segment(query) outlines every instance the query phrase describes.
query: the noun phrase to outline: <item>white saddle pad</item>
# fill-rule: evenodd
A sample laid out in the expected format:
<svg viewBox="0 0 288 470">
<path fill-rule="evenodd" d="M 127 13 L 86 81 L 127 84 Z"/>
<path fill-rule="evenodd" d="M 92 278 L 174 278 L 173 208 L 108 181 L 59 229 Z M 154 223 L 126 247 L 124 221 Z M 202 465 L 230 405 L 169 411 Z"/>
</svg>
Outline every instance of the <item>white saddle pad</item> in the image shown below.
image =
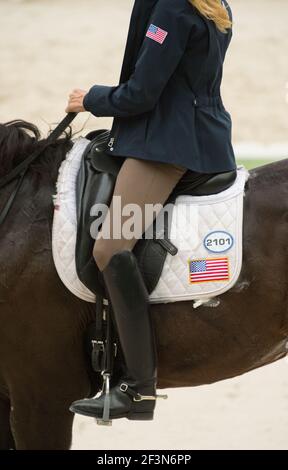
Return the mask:
<svg viewBox="0 0 288 470">
<path fill-rule="evenodd" d="M 178 249 L 176 257 L 168 254 L 164 266 L 161 277 L 156 287 L 150 296 L 150 302 L 159 303 L 194 300 L 196 306 L 209 300 L 229 290 L 236 282 L 240 274 L 242 263 L 242 236 L 243 214 L 243 200 L 245 184 L 248 178 L 248 171 L 243 167 L 239 167 L 235 183 L 228 189 L 216 195 L 199 197 L 193 196 L 179 196 L 176 201 L 171 221 L 171 230 L 170 239 Z M 95 302 L 95 295 L 84 286 L 77 276 L 75 261 L 75 253 L 77 226 L 76 219 L 76 197 L 75 193 L 76 179 L 84 150 L 90 141 L 84 138 L 78 138 L 59 169 L 59 175 L 56 187 L 58 193 L 53 197 L 55 206 L 53 223 L 52 246 L 53 256 L 57 272 L 67 288 L 78 297 L 89 302 Z"/>
</svg>

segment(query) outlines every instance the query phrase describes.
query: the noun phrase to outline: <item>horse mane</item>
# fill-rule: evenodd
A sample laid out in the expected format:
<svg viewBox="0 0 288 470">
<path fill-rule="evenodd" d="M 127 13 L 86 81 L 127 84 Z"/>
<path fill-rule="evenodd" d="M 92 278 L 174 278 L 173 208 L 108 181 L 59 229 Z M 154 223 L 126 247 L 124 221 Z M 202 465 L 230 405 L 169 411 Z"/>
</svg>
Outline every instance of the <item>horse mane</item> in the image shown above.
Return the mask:
<svg viewBox="0 0 288 470">
<path fill-rule="evenodd" d="M 41 139 L 41 135 L 37 126 L 24 120 L 16 119 L 0 125 L 0 178 L 7 174 L 16 166 L 36 150 L 43 148 L 46 144 L 47 139 Z M 49 144 L 36 161 L 31 165 L 31 169 L 35 170 L 43 176 L 48 175 L 56 178 L 59 166 L 66 154 L 73 145 L 71 140 L 72 136 L 72 131 L 70 127 L 65 132 L 64 137 L 58 139 L 53 143 Z"/>
</svg>

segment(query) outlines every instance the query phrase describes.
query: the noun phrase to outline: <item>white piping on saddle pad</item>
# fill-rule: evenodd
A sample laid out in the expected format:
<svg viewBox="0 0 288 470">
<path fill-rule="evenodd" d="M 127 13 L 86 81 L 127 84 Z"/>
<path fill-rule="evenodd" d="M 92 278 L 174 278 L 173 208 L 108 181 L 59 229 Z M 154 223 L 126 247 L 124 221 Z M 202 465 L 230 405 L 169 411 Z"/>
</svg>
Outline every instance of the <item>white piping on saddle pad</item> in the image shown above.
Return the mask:
<svg viewBox="0 0 288 470">
<path fill-rule="evenodd" d="M 178 198 L 173 212 L 171 230 L 176 233 L 176 238 L 172 240 L 175 245 L 181 248 L 176 256 L 167 255 L 162 274 L 157 286 L 150 296 L 151 302 L 158 303 L 194 300 L 194 308 L 203 304 L 211 305 L 210 300 L 231 288 L 236 282 L 240 273 L 242 262 L 242 234 L 243 200 L 245 182 L 248 177 L 248 172 L 240 166 L 236 181 L 232 187 L 217 195 L 196 197 L 192 196 L 183 196 Z M 76 179 L 84 150 L 90 141 L 82 137 L 77 139 L 60 168 L 57 184 L 57 194 L 53 197 L 55 207 L 54 214 L 52 240 L 52 251 L 56 269 L 64 285 L 75 295 L 81 299 L 90 302 L 95 302 L 95 295 L 84 286 L 77 276 L 75 261 L 75 251 L 77 230 L 76 209 Z M 228 259 L 229 265 L 229 279 L 213 282 L 189 283 L 195 274 L 191 270 L 191 262 L 194 267 L 196 261 L 196 275 L 201 275 L 197 272 L 199 260 L 199 269 L 207 263 L 214 262 L 215 258 Z M 227 239 L 233 240 L 233 245 L 224 253 L 214 253 L 208 252 L 202 241 L 215 232 L 221 243 L 221 232 L 227 232 Z M 193 205 L 193 209 L 198 211 L 199 221 L 197 232 L 195 224 L 187 226 L 187 220 L 184 215 L 188 211 L 182 209 L 188 205 Z M 198 243 L 194 243 L 197 237 Z"/>
<path fill-rule="evenodd" d="M 73 146 L 60 166 L 58 179 L 56 185 L 57 194 L 53 196 L 54 208 L 54 215 L 52 233 L 52 252 L 55 266 L 59 276 L 63 283 L 74 295 L 83 300 L 95 303 L 95 296 L 79 279 L 76 271 L 75 256 L 76 237 L 77 231 L 76 204 L 76 179 L 80 166 L 83 153 L 90 141 L 80 136 L 75 142 Z"/>
</svg>

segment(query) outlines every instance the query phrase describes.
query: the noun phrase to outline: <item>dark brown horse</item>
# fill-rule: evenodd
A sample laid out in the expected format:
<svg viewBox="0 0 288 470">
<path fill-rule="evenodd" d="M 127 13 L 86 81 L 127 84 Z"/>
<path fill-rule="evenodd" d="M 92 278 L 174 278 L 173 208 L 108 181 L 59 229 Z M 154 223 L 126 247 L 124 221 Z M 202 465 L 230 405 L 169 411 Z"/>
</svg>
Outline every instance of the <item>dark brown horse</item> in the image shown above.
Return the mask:
<svg viewBox="0 0 288 470">
<path fill-rule="evenodd" d="M 71 134 L 46 148 L 38 163 L 34 164 L 27 174 L 23 185 L 5 223 L 1 226 L 0 269 L 0 449 L 68 449 L 70 445 L 73 417 L 67 408 L 73 400 L 89 395 L 91 389 L 87 364 L 83 348 L 83 336 L 88 324 L 93 320 L 93 306 L 79 300 L 67 291 L 58 277 L 54 267 L 51 252 L 52 195 L 55 189 L 58 167 L 71 145 Z M 288 319 L 287 307 L 288 263 L 287 243 L 288 231 L 288 160 L 252 170 L 245 197 L 244 236 L 244 261 L 241 276 L 235 287 L 220 298 L 220 304 L 216 308 L 200 307 L 195 310 L 190 302 L 152 306 L 157 336 L 159 368 L 159 388 L 174 387 L 188 387 L 211 383 L 238 375 L 282 358 L 287 353 Z M 0 176 L 6 173 L 33 150 L 44 143 L 35 127 L 21 120 L 0 126 Z M 1 206 L 5 202 L 15 183 L 11 183 L 1 191 Z M 102 430 L 95 427 L 95 433 Z"/>
</svg>

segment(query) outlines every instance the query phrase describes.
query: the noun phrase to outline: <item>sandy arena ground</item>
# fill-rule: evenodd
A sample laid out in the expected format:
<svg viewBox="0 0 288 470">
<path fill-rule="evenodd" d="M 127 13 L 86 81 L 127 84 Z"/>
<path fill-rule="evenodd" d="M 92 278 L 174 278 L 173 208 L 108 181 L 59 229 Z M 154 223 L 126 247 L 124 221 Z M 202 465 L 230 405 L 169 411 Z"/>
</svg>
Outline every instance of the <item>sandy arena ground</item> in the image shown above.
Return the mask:
<svg viewBox="0 0 288 470">
<path fill-rule="evenodd" d="M 63 118 L 67 95 L 75 87 L 87 89 L 94 84 L 114 85 L 118 84 L 128 26 L 133 0 L 0 0 L 1 17 L 0 22 L 0 122 L 18 117 L 36 122 L 45 133 L 49 125 Z M 231 112 L 234 122 L 234 142 L 257 142 L 265 144 L 288 142 L 287 100 L 288 90 L 288 63 L 287 59 L 288 41 L 288 2 L 284 0 L 231 0 L 235 18 L 234 38 L 227 56 L 223 94 L 226 107 Z M 87 129 L 110 127 L 111 118 L 98 118 L 91 116 L 86 124 Z M 89 116 L 86 112 L 75 123 L 75 129 L 80 129 Z"/>
<path fill-rule="evenodd" d="M 67 95 L 74 86 L 87 89 L 95 83 L 109 85 L 118 83 L 131 8 L 133 0 L 0 0 L 0 123 L 18 117 L 37 123 L 45 136 L 49 127 L 63 119 Z M 212 449 L 288 449 L 288 363 L 284 361 L 248 374 L 242 377 L 211 386 L 181 390 L 168 390 L 169 400 L 158 403 L 156 417 L 153 423 L 131 423 L 125 420 L 114 423 L 112 428 L 98 428 L 92 419 L 76 418 L 73 449 Z M 288 0 L 231 0 L 235 18 L 234 39 L 227 56 L 223 93 L 225 103 L 234 120 L 234 143 L 238 145 L 252 142 L 267 146 L 277 143 L 286 146 L 288 141 L 287 97 L 288 93 L 288 24 Z M 110 127 L 111 118 L 96 118 L 85 113 L 77 118 L 73 128 L 78 131 L 85 123 L 85 133 L 92 129 Z"/>
</svg>

